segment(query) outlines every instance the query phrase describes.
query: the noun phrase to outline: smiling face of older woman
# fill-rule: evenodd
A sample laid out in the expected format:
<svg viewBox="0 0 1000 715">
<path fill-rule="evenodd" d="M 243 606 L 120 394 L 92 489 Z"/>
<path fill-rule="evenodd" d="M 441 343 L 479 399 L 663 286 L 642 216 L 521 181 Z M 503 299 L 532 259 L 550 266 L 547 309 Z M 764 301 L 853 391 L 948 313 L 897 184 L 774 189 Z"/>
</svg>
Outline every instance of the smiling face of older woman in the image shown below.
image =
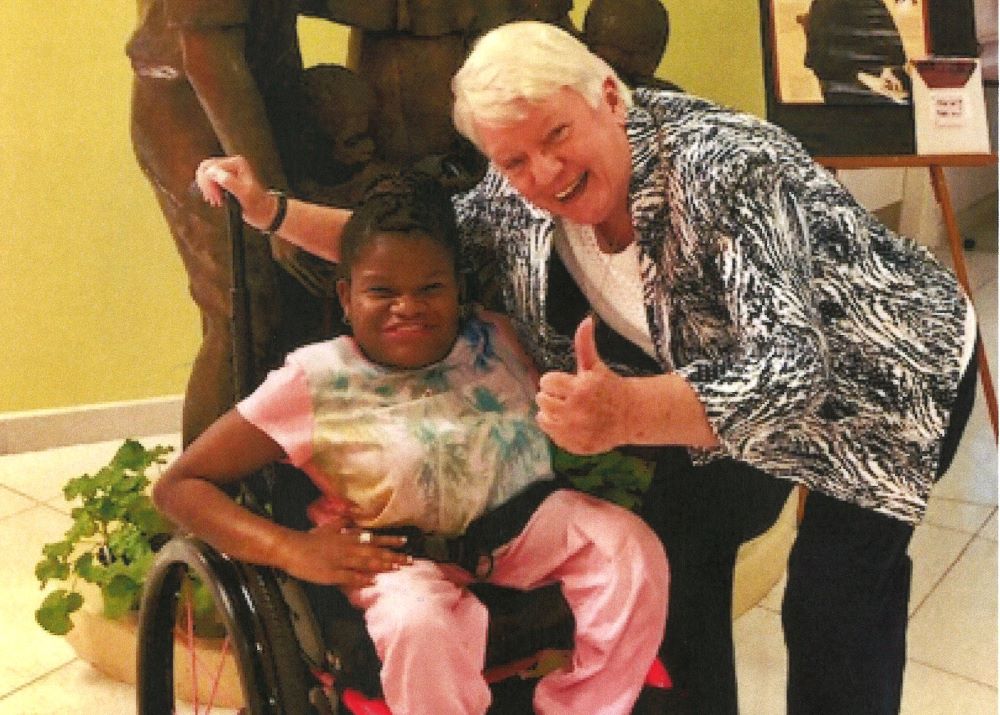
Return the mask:
<svg viewBox="0 0 1000 715">
<path fill-rule="evenodd" d="M 593 106 L 576 90 L 564 87 L 541 101 L 534 102 L 520 101 L 521 118 L 502 125 L 475 123 L 480 147 L 498 169 L 522 196 L 536 206 L 576 223 L 593 225 L 609 244 L 624 245 L 631 241 L 632 231 L 628 205 L 628 188 L 631 171 L 631 150 L 625 130 L 626 109 L 615 83 L 609 80 L 604 86 L 597 106 Z"/>
</svg>

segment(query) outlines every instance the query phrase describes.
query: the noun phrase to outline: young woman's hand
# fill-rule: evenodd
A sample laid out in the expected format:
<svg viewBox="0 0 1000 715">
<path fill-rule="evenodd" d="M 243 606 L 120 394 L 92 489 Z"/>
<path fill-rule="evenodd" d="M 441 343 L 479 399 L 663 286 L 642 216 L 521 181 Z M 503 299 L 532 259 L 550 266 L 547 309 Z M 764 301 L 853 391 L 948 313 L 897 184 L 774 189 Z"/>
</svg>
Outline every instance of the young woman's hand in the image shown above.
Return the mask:
<svg viewBox="0 0 1000 715">
<path fill-rule="evenodd" d="M 298 578 L 325 585 L 334 585 L 346 588 L 360 588 L 371 584 L 378 573 L 390 571 L 412 562 L 411 557 L 392 550 L 403 546 L 406 540 L 402 537 L 377 535 L 365 530 L 345 527 L 343 520 L 332 520 L 307 532 L 289 532 L 280 547 L 282 552 L 278 561 L 286 572 Z"/>
</svg>

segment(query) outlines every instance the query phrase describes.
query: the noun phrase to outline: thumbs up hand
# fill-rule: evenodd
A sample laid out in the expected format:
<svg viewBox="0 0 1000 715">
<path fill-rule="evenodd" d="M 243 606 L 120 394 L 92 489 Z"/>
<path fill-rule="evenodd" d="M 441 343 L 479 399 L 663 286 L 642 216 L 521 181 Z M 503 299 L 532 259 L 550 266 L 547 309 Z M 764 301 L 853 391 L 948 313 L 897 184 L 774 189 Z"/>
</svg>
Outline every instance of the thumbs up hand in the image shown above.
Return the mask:
<svg viewBox="0 0 1000 715">
<path fill-rule="evenodd" d="M 549 372 L 541 377 L 536 402 L 539 408 L 536 418 L 538 425 L 557 445 L 575 454 L 594 454 L 604 452 L 627 442 L 627 424 L 630 418 L 630 407 L 626 385 L 627 379 L 613 373 L 601 359 L 596 346 L 594 317 L 588 316 L 578 326 L 574 340 L 577 363 L 577 373 Z"/>
<path fill-rule="evenodd" d="M 577 360 L 577 374 L 589 371 L 596 370 L 602 367 L 607 369 L 600 357 L 596 343 L 596 323 L 593 315 L 589 315 L 581 321 L 574 335 L 574 350 Z"/>
</svg>

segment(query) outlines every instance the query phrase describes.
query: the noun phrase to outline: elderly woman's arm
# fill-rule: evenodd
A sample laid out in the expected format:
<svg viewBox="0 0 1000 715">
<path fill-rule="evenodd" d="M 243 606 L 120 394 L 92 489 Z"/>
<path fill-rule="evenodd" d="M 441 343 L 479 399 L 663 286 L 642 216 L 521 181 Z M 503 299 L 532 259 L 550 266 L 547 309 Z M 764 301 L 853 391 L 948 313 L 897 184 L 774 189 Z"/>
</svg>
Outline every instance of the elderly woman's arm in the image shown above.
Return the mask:
<svg viewBox="0 0 1000 715">
<path fill-rule="evenodd" d="M 222 206 L 224 190 L 230 192 L 240 203 L 244 220 L 250 225 L 262 231 L 267 229 L 275 219 L 279 210 L 279 199 L 262 184 L 245 158 L 240 156 L 210 158 L 203 161 L 196 171 L 195 180 L 206 201 L 214 206 Z M 286 213 L 277 233 L 281 238 L 313 254 L 332 262 L 338 262 L 340 254 L 340 234 L 351 213 L 348 209 L 325 206 L 289 198 Z"/>
<path fill-rule="evenodd" d="M 625 444 L 640 445 L 683 445 L 707 448 L 716 446 L 718 441 L 703 407 L 691 385 L 680 375 L 672 373 L 649 377 L 622 377 L 610 370 L 599 357 L 595 343 L 593 318 L 588 317 L 579 326 L 575 338 L 578 369 L 575 374 L 549 372 L 542 376 L 536 401 L 539 407 L 537 422 L 557 445 L 575 454 L 596 454 Z"/>
<path fill-rule="evenodd" d="M 692 386 L 727 455 L 770 472 L 797 455 L 802 442 L 812 441 L 813 435 L 806 434 L 812 416 L 829 388 L 829 356 L 815 293 L 810 228 L 797 200 L 804 190 L 794 173 L 780 165 L 761 159 L 731 179 L 727 209 L 717 215 L 714 260 L 731 326 L 733 348 L 716 357 L 697 359 L 676 369 Z"/>
<path fill-rule="evenodd" d="M 541 378 L 539 423 L 555 442 L 569 451 L 594 453 L 625 444 L 666 444 L 706 447 L 721 446 L 729 456 L 754 464 L 768 465 L 782 454 L 826 390 L 826 350 L 812 296 L 808 232 L 790 191 L 775 167 L 764 164 L 733 180 L 741 190 L 732 192 L 729 209 L 717 220 L 718 266 L 722 296 L 727 305 L 734 348 L 714 358 L 702 358 L 678 367 L 677 371 L 650 378 L 624 378 L 613 375 L 596 356 L 585 320 L 577 334 L 576 349 L 580 367 L 576 374 L 548 373 Z"/>
</svg>

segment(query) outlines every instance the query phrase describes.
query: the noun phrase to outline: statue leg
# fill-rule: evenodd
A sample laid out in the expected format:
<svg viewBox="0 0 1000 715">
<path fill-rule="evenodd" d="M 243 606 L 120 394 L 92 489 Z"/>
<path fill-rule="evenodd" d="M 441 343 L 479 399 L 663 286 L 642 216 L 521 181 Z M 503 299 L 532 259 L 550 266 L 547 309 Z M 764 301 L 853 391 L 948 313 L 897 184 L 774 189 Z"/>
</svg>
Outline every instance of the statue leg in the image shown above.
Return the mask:
<svg viewBox="0 0 1000 715">
<path fill-rule="evenodd" d="M 231 320 L 232 306 L 230 291 L 230 260 L 224 212 L 217 210 L 211 214 L 200 207 L 176 205 L 158 188 L 156 194 L 188 276 L 189 293 L 200 311 L 202 338 L 193 362 L 185 391 L 182 418 L 182 438 L 185 446 L 235 403 L 235 386 L 232 351 L 233 337 Z"/>
<path fill-rule="evenodd" d="M 231 297 L 231 251 L 227 232 L 225 211 L 208 207 L 192 184 L 195 170 L 202 158 L 221 154 L 221 147 L 190 86 L 184 82 L 139 78 L 134 82 L 131 127 L 133 145 L 138 162 L 153 187 L 188 276 L 189 291 L 201 314 L 202 340 L 192 365 L 184 400 L 182 435 L 185 445 L 234 403 L 232 304 Z M 247 237 L 247 277 L 251 308 L 253 365 L 257 366 L 251 382 L 259 380 L 259 371 L 273 362 L 268 345 L 281 308 L 274 287 L 275 268 L 266 242 L 253 235 Z"/>
</svg>

